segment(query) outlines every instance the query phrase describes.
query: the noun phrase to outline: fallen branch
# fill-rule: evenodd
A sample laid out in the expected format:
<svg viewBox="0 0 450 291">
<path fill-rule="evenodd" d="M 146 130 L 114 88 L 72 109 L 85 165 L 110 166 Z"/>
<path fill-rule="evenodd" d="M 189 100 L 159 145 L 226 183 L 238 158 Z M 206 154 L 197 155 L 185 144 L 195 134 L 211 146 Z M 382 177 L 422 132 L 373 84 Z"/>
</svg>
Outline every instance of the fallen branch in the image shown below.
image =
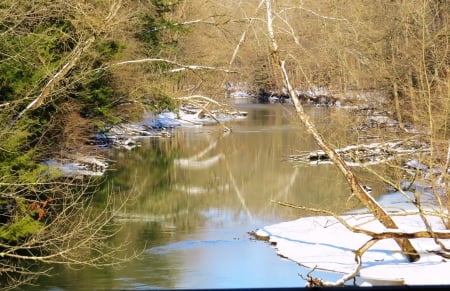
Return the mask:
<svg viewBox="0 0 450 291">
<path fill-rule="evenodd" d="M 171 28 L 172 27 L 184 26 L 196 24 L 200 23 L 212 25 L 216 25 L 218 24 L 214 21 L 209 21 L 205 20 L 212 17 L 210 17 L 209 17 L 205 19 L 200 19 L 184 21 L 185 22 L 172 23 L 169 25 L 162 26 L 153 28 L 149 31 L 154 32 L 159 31 Z"/>
<path fill-rule="evenodd" d="M 360 166 L 365 167 L 371 165 L 381 164 L 400 156 L 407 155 L 417 154 L 421 152 L 430 152 L 429 146 L 423 145 L 418 146 L 412 142 L 408 143 L 407 141 L 391 141 L 391 142 L 351 145 L 341 148 L 335 150 L 338 155 L 350 166 Z M 331 159 L 324 150 L 317 150 L 288 156 L 288 160 L 311 164 L 319 164 L 332 163 Z"/>
<path fill-rule="evenodd" d="M 323 281 L 322 279 L 313 277 L 312 278 L 311 274 L 316 268 L 317 267 L 314 268 L 308 273 L 306 278 L 305 279 L 302 275 L 301 278 L 308 282 L 307 283 L 305 287 L 309 288 L 320 287 L 333 287 L 344 286 L 345 282 L 349 281 L 350 280 L 355 279 L 362 267 L 362 262 L 361 255 L 359 253 L 355 252 L 355 260 L 357 264 L 357 266 L 354 271 L 348 274 L 346 274 L 341 278 L 335 282 Z"/>
<path fill-rule="evenodd" d="M 211 98 L 205 96 L 197 95 L 192 95 L 194 96 L 180 97 L 175 99 L 195 106 L 201 109 L 197 114 L 197 117 L 205 112 L 219 124 L 221 125 L 226 132 L 231 132 L 231 129 L 228 127 L 222 122 L 217 118 L 215 116 L 208 108 L 209 103 L 210 104 L 215 104 L 216 106 L 223 107 L 223 104 L 222 104 Z M 201 104 L 198 100 L 203 100 L 209 102 L 205 105 Z"/>
</svg>

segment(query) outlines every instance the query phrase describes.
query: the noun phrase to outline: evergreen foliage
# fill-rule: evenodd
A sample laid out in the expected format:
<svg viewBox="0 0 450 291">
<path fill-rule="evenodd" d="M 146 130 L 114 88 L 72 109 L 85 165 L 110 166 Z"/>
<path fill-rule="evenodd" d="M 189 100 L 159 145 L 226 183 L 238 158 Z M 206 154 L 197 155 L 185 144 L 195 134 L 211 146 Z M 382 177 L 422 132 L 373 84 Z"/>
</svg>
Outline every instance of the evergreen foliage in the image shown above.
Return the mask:
<svg viewBox="0 0 450 291">
<path fill-rule="evenodd" d="M 142 23 L 142 27 L 139 32 L 136 33 L 136 38 L 144 44 L 143 47 L 146 51 L 146 54 L 153 57 L 166 57 L 177 53 L 178 49 L 177 44 L 180 36 L 188 32 L 187 28 L 168 17 L 168 15 L 176 10 L 176 6 L 181 2 L 179 1 L 152 0 L 152 4 L 154 5 L 155 9 L 154 13 L 150 13 L 143 16 Z"/>
</svg>

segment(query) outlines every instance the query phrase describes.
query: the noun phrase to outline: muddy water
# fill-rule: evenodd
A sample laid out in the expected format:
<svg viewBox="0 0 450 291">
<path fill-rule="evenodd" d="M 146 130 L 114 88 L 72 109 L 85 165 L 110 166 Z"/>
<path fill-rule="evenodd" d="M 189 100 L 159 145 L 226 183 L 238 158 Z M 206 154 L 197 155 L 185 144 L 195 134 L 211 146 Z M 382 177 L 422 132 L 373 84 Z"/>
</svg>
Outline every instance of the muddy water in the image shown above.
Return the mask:
<svg viewBox="0 0 450 291">
<path fill-rule="evenodd" d="M 133 200 L 117 219 L 123 226 L 123 231 L 115 238 L 115 242 L 127 242 L 129 250 L 137 249 L 142 251 L 138 258 L 117 268 L 72 270 L 56 267 L 50 277 L 44 277 L 38 282 L 40 290 L 92 290 L 170 288 L 217 288 L 296 287 L 306 284 L 298 274 L 306 275 L 308 270 L 290 261 L 278 257 L 274 248 L 265 242 L 253 240 L 248 232 L 266 225 L 298 218 L 307 214 L 276 205 L 272 200 L 278 200 L 339 211 L 343 211 L 352 206 L 347 202 L 348 188 L 340 173 L 332 166 L 306 166 L 287 161 L 287 155 L 318 148 L 313 140 L 292 116 L 292 109 L 278 105 L 241 105 L 240 109 L 248 112 L 248 119 L 231 123 L 232 132 L 227 134 L 218 126 L 208 126 L 173 130 L 171 138 L 155 139 L 143 139 L 141 147 L 131 151 L 112 153 L 116 162 L 105 186 L 117 193 L 132 192 Z M 348 130 L 341 124 L 345 113 L 330 114 L 329 108 L 308 108 L 309 112 L 316 122 L 334 142 L 339 143 L 348 138 Z M 314 274 L 331 280 L 340 276 L 316 272 Z"/>
</svg>

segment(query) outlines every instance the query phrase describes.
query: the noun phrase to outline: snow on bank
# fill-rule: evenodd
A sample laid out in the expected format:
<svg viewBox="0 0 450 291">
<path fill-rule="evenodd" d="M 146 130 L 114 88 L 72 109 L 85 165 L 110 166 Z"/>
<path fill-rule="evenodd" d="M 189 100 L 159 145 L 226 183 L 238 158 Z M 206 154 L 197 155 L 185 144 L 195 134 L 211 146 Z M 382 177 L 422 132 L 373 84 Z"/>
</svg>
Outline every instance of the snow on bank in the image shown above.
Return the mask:
<svg viewBox="0 0 450 291">
<path fill-rule="evenodd" d="M 125 123 L 119 124 L 113 127 L 106 132 L 96 134 L 89 143 L 100 147 L 111 147 L 130 150 L 138 146 L 140 139 L 148 137 L 171 137 L 170 130 L 177 127 L 182 127 L 201 126 L 205 125 L 244 119 L 247 117 L 247 113 L 238 111 L 228 112 L 213 111 L 200 117 L 202 109 L 194 107 L 185 107 L 180 110 L 178 115 L 167 110 L 160 113 L 155 117 L 151 114 L 144 116 L 144 121 L 136 123 Z M 110 165 L 100 157 L 78 155 L 74 157 L 74 155 L 63 159 L 46 161 L 41 164 L 48 167 L 47 173 L 57 176 L 66 177 L 102 176 Z M 209 162 L 212 163 L 217 162 L 221 157 L 201 162 L 191 162 L 190 166 L 203 166 Z M 190 161 L 178 160 L 180 164 L 186 163 Z"/>
<path fill-rule="evenodd" d="M 255 232 L 257 236 L 268 238 L 270 242 L 275 243 L 278 254 L 311 269 L 315 268 L 347 274 L 354 272 L 357 267 L 354 251 L 372 238 L 364 234 L 353 233 L 342 225 L 333 216 L 318 216 L 316 217 L 306 217 L 265 227 Z M 417 285 L 450 284 L 450 263 L 444 258 L 429 252 L 440 250 L 439 246 L 434 243 L 433 239 L 422 238 L 410 240 L 421 256 L 419 261 L 411 263 L 400 253 L 400 249 L 393 239 L 380 240 L 362 255 L 362 267 L 359 273 L 358 283 L 362 285 Z M 409 232 L 425 230 L 425 226 L 417 212 L 413 215 L 401 215 L 407 212 L 417 211 L 410 201 L 410 197 L 404 197 L 401 193 L 397 192 L 385 196 L 380 199 L 380 204 L 389 208 L 389 212 L 393 214 L 393 218 L 402 231 Z M 369 214 L 360 211 L 356 211 L 342 217 L 351 225 L 368 230 L 379 232 L 387 230 Z M 434 216 L 426 216 L 434 230 L 446 230 L 440 218 Z M 444 239 L 440 241 L 448 248 L 450 247 L 450 239 Z"/>
<path fill-rule="evenodd" d="M 47 166 L 47 174 L 54 174 L 61 177 L 71 177 L 94 176 L 102 176 L 105 172 L 109 165 L 106 161 L 96 157 L 82 156 L 67 160 L 69 159 L 59 161 L 55 160 L 50 160 L 42 163 L 42 165 Z"/>
</svg>

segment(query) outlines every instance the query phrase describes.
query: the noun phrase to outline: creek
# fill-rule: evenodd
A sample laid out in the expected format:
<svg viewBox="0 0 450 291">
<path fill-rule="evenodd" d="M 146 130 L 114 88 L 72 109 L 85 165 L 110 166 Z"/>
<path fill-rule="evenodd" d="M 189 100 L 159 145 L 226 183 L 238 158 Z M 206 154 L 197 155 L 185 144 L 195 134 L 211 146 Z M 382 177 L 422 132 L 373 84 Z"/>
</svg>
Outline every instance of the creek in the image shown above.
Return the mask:
<svg viewBox="0 0 450 291">
<path fill-rule="evenodd" d="M 248 112 L 248 118 L 230 123 L 232 133 L 224 133 L 220 126 L 187 127 L 173 130 L 171 137 L 142 139 L 142 145 L 130 151 L 112 151 L 111 157 L 115 162 L 104 185 L 115 193 L 124 193 L 132 191 L 132 200 L 117 220 L 124 228 L 114 239 L 115 242 L 127 241 L 129 250 L 144 250 L 136 259 L 118 268 L 114 267 L 101 269 L 86 268 L 74 270 L 56 266 L 48 277 L 41 277 L 37 283 L 38 290 L 94 290 L 170 288 L 243 288 L 278 287 L 303 287 L 306 283 L 298 274 L 305 276 L 310 270 L 276 255 L 276 250 L 266 242 L 253 239 L 249 232 L 266 225 L 295 219 L 309 214 L 277 205 L 270 200 L 279 200 L 343 212 L 350 207 L 348 201 L 349 189 L 343 177 L 333 165 L 310 166 L 288 161 L 287 155 L 318 149 L 312 138 L 293 116 L 293 108 L 281 105 L 241 104 L 237 108 Z M 320 107 L 307 107 L 307 111 L 316 123 L 327 135 L 332 134 L 334 143 L 351 139 L 351 132 L 344 125 L 349 113 L 342 109 L 332 109 Z M 314 275 L 329 280 L 336 280 L 341 275 L 315 271 Z"/>
</svg>

